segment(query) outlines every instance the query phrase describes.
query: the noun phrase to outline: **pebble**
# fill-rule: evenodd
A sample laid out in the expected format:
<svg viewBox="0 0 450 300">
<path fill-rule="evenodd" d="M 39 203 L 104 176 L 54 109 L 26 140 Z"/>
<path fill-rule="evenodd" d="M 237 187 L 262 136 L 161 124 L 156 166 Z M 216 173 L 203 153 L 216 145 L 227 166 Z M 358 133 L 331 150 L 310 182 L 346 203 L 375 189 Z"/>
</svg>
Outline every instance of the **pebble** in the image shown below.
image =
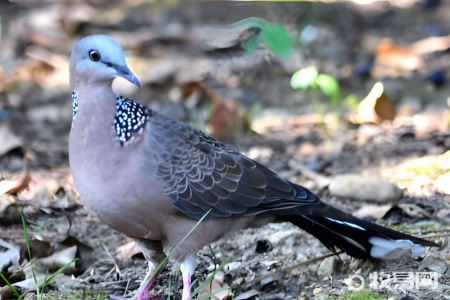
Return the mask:
<svg viewBox="0 0 450 300">
<path fill-rule="evenodd" d="M 363 177 L 359 175 L 349 174 L 344 175 L 339 175 L 332 178 L 329 186 L 329 190 L 332 195 L 343 198 L 347 198 L 364 201 L 368 201 L 378 203 L 395 203 L 402 198 L 403 192 L 396 184 L 382 179 Z"/>
<path fill-rule="evenodd" d="M 321 288 L 314 288 L 313 291 L 313 295 L 316 296 L 317 296 L 321 294 L 322 290 Z"/>
<path fill-rule="evenodd" d="M 319 279 L 324 280 L 322 279 L 328 278 L 333 275 L 335 271 L 338 258 L 337 256 L 332 256 L 324 259 L 320 264 L 318 268 L 317 274 Z"/>
</svg>

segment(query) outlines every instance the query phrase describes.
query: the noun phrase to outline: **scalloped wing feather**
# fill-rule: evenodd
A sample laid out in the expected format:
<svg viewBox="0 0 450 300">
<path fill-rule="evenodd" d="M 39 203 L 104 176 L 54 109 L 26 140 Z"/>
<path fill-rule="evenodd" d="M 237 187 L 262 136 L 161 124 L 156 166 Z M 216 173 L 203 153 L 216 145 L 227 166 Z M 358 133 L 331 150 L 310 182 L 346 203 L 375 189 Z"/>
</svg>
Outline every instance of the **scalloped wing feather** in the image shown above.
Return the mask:
<svg viewBox="0 0 450 300">
<path fill-rule="evenodd" d="M 202 132 L 180 122 L 169 119 L 156 113 L 149 121 L 150 145 L 151 153 L 158 163 L 157 173 L 167 194 L 171 196 L 175 207 L 184 214 L 193 218 L 198 219 L 211 209 L 209 217 L 228 217 L 232 215 L 254 215 L 273 210 L 281 210 L 317 202 L 317 198 L 307 190 L 284 179 L 262 165 L 234 151 L 227 146 Z"/>
</svg>

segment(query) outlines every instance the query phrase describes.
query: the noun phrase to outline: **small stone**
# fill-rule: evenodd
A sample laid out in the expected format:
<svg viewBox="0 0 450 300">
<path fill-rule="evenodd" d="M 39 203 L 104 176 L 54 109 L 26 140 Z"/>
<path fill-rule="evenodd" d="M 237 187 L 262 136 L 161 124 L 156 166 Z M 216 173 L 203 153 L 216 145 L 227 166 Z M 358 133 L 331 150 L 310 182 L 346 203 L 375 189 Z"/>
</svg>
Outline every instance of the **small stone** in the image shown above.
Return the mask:
<svg viewBox="0 0 450 300">
<path fill-rule="evenodd" d="M 329 186 L 329 190 L 332 195 L 339 197 L 379 203 L 395 203 L 402 198 L 403 192 L 396 184 L 388 181 L 376 178 L 371 178 L 363 177 L 359 175 L 348 174 L 346 175 L 339 175 L 332 178 Z"/>
<path fill-rule="evenodd" d="M 323 260 L 319 266 L 317 273 L 318 277 L 322 280 L 326 278 L 328 278 L 334 274 L 336 267 L 338 257 L 336 256 L 331 256 L 333 257 L 328 257 Z"/>
<path fill-rule="evenodd" d="M 316 296 L 317 296 L 321 294 L 322 290 L 321 288 L 314 288 L 313 291 L 313 295 Z"/>
</svg>

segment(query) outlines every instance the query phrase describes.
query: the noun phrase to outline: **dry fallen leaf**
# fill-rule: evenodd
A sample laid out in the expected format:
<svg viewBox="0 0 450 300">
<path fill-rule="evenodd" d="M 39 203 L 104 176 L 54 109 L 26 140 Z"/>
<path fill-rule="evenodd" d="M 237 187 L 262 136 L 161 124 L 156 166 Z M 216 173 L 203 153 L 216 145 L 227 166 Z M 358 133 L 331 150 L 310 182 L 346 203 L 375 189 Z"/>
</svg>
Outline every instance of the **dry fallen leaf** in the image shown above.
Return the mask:
<svg viewBox="0 0 450 300">
<path fill-rule="evenodd" d="M 52 246 L 49 242 L 35 239 L 30 239 L 29 241 L 29 245 L 31 252 L 33 258 L 40 258 L 49 256 L 54 251 Z M 20 257 L 20 263 L 24 262 L 24 261 L 28 260 L 29 256 L 27 248 L 25 244 L 21 244 Z"/>
<path fill-rule="evenodd" d="M 28 183 L 27 189 L 21 191 L 18 196 L 21 200 L 26 201 L 33 207 L 49 214 L 55 211 L 59 211 L 65 209 L 69 209 L 79 205 L 78 198 L 78 194 L 74 187 L 72 178 L 68 167 L 57 168 L 50 170 L 34 170 L 31 174 L 32 179 Z"/>
<path fill-rule="evenodd" d="M 54 253 L 50 256 L 38 259 L 38 263 L 39 263 L 43 266 L 50 271 L 55 271 L 65 266 L 71 262 L 76 256 L 77 248 L 77 246 L 73 246 L 71 247 L 70 247 Z M 69 269 L 73 269 L 75 266 L 75 262 L 71 263 Z"/>
<path fill-rule="evenodd" d="M 13 195 L 27 188 L 29 182 L 31 178 L 30 178 L 28 170 L 26 170 L 24 174 L 21 175 L 21 177 L 15 180 L 6 180 L 0 181 L 0 195 Z"/>
<path fill-rule="evenodd" d="M 221 270 L 215 274 L 215 276 L 210 283 L 206 285 L 204 289 L 199 293 L 197 298 L 195 299 L 204 299 L 205 296 L 210 297 L 209 299 L 214 300 L 222 300 L 226 299 L 230 296 L 231 292 L 231 288 L 227 285 L 223 283 L 224 274 Z"/>
<path fill-rule="evenodd" d="M 401 77 L 410 75 L 414 71 L 423 67 L 424 63 L 421 57 L 410 50 L 408 48 L 396 45 L 389 39 L 382 39 L 379 43 L 376 50 L 374 66 L 372 70 L 372 76 L 376 78 L 393 77 Z"/>
<path fill-rule="evenodd" d="M 396 115 L 396 111 L 393 105 L 385 93 L 383 84 L 381 82 L 377 82 L 367 96 L 361 102 L 358 106 L 356 112 L 349 117 L 350 122 L 357 124 L 361 124 L 374 123 L 378 124 L 383 122 L 387 120 L 390 121 L 394 120 Z"/>
<path fill-rule="evenodd" d="M 0 123 L 0 156 L 1 156 L 14 149 L 22 146 L 22 142 L 20 138 L 13 133 L 8 125 L 3 123 Z"/>
<path fill-rule="evenodd" d="M 223 141 L 230 137 L 233 132 L 246 130 L 245 125 L 244 118 L 239 115 L 239 108 L 237 102 L 232 99 L 223 99 L 213 90 L 203 82 L 190 82 L 183 85 L 182 88 L 181 98 L 188 109 L 202 105 L 209 104 L 210 115 L 208 119 L 208 125 L 207 132 L 217 139 Z"/>
<path fill-rule="evenodd" d="M 33 155 L 31 151 L 27 151 L 24 156 L 23 171 L 19 178 L 11 180 L 6 180 L 0 181 L 0 197 L 6 194 L 11 195 L 15 195 L 20 192 L 26 189 L 28 186 L 31 178 L 29 174 L 29 167 L 28 169 L 29 162 Z"/>
<path fill-rule="evenodd" d="M 138 247 L 134 241 L 130 241 L 118 247 L 116 253 L 116 258 L 118 261 L 122 261 L 133 256 L 137 254 L 142 253 L 141 249 Z"/>
<path fill-rule="evenodd" d="M 217 139 L 223 141 L 229 138 L 230 136 L 239 125 L 238 114 L 238 107 L 236 102 L 232 99 L 221 99 L 216 95 L 213 99 L 210 116 L 208 124 L 209 133 Z"/>
<path fill-rule="evenodd" d="M 6 208 L 10 206 L 11 204 L 15 203 L 15 198 L 13 196 L 27 188 L 31 179 L 28 168 L 28 163 L 31 155 L 27 152 L 24 158 L 24 169 L 22 174 L 10 179 L 6 180 L 0 180 L 0 216 L 2 216 Z"/>
<path fill-rule="evenodd" d="M 19 282 L 17 282 L 12 285 L 15 287 L 19 287 L 22 293 L 33 291 L 35 291 L 37 286 L 38 286 L 42 285 L 45 281 L 48 275 L 49 274 L 36 274 L 36 280 L 35 282 L 35 278 L 29 278 Z M 36 286 L 36 282 L 37 280 L 37 284 Z"/>
<path fill-rule="evenodd" d="M 36 60 L 37 60 L 32 69 L 32 74 L 35 82 L 46 88 L 52 89 L 60 87 L 66 85 L 69 81 L 68 74 L 69 64 L 67 56 L 58 55 L 46 50 L 45 48 L 38 46 L 28 46 L 25 52 L 28 56 Z"/>
<path fill-rule="evenodd" d="M 17 246 L 0 239 L 0 270 L 5 270 L 11 265 L 17 265 L 19 264 L 20 254 L 20 247 Z"/>
<path fill-rule="evenodd" d="M 13 292 L 12 291 L 9 287 L 9 286 L 6 285 L 0 288 L 0 299 L 9 299 L 13 296 Z"/>
</svg>

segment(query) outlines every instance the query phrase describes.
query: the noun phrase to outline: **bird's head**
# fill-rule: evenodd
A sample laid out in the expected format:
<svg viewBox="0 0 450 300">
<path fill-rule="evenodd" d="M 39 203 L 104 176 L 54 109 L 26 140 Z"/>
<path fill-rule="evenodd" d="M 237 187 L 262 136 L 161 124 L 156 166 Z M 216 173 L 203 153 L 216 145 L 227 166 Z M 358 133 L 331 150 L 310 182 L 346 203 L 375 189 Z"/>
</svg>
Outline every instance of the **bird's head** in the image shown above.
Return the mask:
<svg viewBox="0 0 450 300">
<path fill-rule="evenodd" d="M 80 40 L 73 49 L 70 59 L 70 64 L 71 82 L 72 86 L 80 82 L 99 83 L 106 83 L 111 84 L 113 79 L 117 76 L 121 77 L 140 87 L 140 84 L 136 76 L 131 72 L 126 63 L 125 56 L 121 47 L 115 40 L 108 36 L 104 35 L 90 35 Z"/>
</svg>

